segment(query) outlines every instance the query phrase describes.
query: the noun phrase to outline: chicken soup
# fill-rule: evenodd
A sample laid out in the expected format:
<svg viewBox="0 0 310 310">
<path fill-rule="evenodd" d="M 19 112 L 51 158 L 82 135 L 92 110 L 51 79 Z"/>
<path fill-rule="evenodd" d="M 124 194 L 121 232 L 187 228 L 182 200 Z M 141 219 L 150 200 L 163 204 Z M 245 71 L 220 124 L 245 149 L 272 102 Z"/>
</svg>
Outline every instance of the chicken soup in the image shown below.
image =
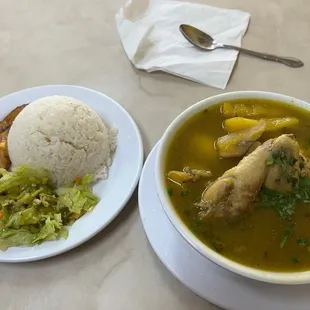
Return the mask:
<svg viewBox="0 0 310 310">
<path fill-rule="evenodd" d="M 185 224 L 200 240 L 223 256 L 247 266 L 265 270 L 286 272 L 310 270 L 310 166 L 308 158 L 310 157 L 310 112 L 285 103 L 261 99 L 239 99 L 212 106 L 188 120 L 176 133 L 170 145 L 165 159 L 166 185 L 173 206 Z"/>
</svg>

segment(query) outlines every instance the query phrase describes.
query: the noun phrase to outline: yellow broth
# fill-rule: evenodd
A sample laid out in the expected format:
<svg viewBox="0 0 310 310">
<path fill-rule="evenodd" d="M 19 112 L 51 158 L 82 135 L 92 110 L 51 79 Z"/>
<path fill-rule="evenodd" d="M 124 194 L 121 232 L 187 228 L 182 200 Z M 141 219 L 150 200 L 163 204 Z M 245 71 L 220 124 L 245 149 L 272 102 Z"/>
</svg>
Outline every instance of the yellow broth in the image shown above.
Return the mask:
<svg viewBox="0 0 310 310">
<path fill-rule="evenodd" d="M 302 246 L 296 241 L 300 238 L 310 238 L 310 205 L 298 205 L 291 219 L 295 224 L 293 232 L 288 238 L 282 249 L 280 245 L 283 237 L 283 232 L 288 225 L 287 220 L 282 220 L 274 209 L 258 207 L 252 212 L 233 222 L 228 222 L 222 219 L 210 219 L 206 221 L 201 221 L 198 216 L 199 208 L 194 205 L 200 200 L 202 192 L 209 181 L 213 181 L 227 170 L 238 164 L 240 159 L 220 159 L 214 146 L 215 141 L 228 133 L 222 128 L 222 123 L 225 119 L 221 113 L 221 103 L 207 109 L 187 121 L 176 133 L 169 147 L 165 160 L 165 172 L 167 173 L 172 170 L 181 170 L 186 166 L 193 168 L 210 170 L 213 175 L 212 179 L 203 179 L 194 183 L 188 182 L 182 187 L 166 179 L 166 185 L 171 201 L 180 218 L 197 237 L 208 246 L 228 258 L 247 266 L 265 270 L 286 272 L 310 270 L 310 247 Z M 301 148 L 306 156 L 310 158 L 310 112 L 285 103 L 262 99 L 239 99 L 231 102 L 246 104 L 250 103 L 267 107 L 270 117 L 295 117 L 299 119 L 299 124 L 295 127 L 266 133 L 258 140 L 262 142 L 285 133 L 294 133 Z"/>
</svg>

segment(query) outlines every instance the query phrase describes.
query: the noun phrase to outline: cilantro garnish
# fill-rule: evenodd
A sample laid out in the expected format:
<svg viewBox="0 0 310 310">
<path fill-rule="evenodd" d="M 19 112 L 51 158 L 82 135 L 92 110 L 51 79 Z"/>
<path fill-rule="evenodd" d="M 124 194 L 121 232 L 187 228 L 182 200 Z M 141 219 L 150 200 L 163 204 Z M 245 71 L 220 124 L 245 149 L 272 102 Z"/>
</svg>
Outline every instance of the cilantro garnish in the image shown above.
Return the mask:
<svg viewBox="0 0 310 310">
<path fill-rule="evenodd" d="M 282 242 L 281 240 L 280 248 L 283 248 L 288 239 L 292 233 L 294 228 L 294 224 L 291 224 L 285 228 L 282 235 Z"/>
<path fill-rule="evenodd" d="M 183 197 L 188 195 L 190 192 L 189 190 L 185 190 L 181 191 L 181 196 L 183 196 Z"/>
<path fill-rule="evenodd" d="M 261 207 L 268 207 L 274 209 L 278 213 L 281 218 L 285 220 L 290 219 L 291 215 L 295 212 L 296 205 L 301 204 L 310 204 L 310 180 L 306 178 L 300 178 L 298 182 L 296 181 L 294 182 L 292 191 L 283 193 L 265 188 L 262 188 L 260 193 L 258 202 Z"/>
</svg>

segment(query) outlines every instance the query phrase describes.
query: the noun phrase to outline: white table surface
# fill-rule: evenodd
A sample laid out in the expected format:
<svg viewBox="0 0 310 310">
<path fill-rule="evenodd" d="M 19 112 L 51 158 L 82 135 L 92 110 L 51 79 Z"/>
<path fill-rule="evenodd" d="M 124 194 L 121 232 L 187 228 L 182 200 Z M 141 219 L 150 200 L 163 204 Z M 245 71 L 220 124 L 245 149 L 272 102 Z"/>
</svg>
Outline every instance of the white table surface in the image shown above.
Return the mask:
<svg viewBox="0 0 310 310">
<path fill-rule="evenodd" d="M 127 59 L 119 40 L 114 21 L 115 14 L 124 2 L 120 0 L 17 0 L 0 0 L 0 96 L 28 87 L 47 84 L 74 84 L 93 88 L 106 94 L 121 103 L 132 115 L 141 129 L 146 156 L 175 116 L 193 103 L 222 91 L 161 73 L 150 74 L 135 70 Z M 189 291 L 170 274 L 154 254 L 145 236 L 139 216 L 136 193 L 126 208 L 110 226 L 88 243 L 66 254 L 45 261 L 16 265 L 0 264 L 0 308 L 11 310 L 52 310 L 56 309 L 93 310 L 155 310 L 159 309 L 180 310 L 191 309 L 211 310 L 218 309 Z M 259 1 L 237 0 L 199 0 L 203 3 L 248 11 L 252 16 L 251 23 L 243 45 L 245 47 L 298 57 L 304 60 L 306 64 L 302 69 L 292 69 L 282 65 L 258 60 L 241 55 L 226 91 L 241 90 L 264 90 L 284 93 L 305 100 L 310 99 L 310 52 L 310 6 L 307 0 L 263 0 Z"/>
</svg>

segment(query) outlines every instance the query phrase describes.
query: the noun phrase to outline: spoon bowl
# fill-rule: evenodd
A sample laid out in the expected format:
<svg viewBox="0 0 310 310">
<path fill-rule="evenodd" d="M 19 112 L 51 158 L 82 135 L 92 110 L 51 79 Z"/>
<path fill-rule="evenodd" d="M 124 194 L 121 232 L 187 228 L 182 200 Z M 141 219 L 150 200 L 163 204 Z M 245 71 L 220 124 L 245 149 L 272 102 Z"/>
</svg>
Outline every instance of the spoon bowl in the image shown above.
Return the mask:
<svg viewBox="0 0 310 310">
<path fill-rule="evenodd" d="M 267 60 L 272 61 L 278 62 L 294 68 L 298 68 L 303 66 L 304 64 L 302 61 L 293 57 L 282 57 L 270 54 L 258 52 L 250 50 L 236 46 L 219 43 L 214 40 L 211 36 L 201 30 L 190 25 L 182 24 L 179 28 L 184 37 L 191 43 L 195 46 L 206 51 L 212 51 L 218 48 L 230 49 L 234 50 L 259 58 Z"/>
<path fill-rule="evenodd" d="M 217 43 L 211 36 L 204 32 L 199 29 L 189 25 L 183 24 L 182 23 L 179 28 L 184 37 L 191 43 L 196 46 L 202 49 L 209 51 L 211 51 L 217 48 Z"/>
</svg>

